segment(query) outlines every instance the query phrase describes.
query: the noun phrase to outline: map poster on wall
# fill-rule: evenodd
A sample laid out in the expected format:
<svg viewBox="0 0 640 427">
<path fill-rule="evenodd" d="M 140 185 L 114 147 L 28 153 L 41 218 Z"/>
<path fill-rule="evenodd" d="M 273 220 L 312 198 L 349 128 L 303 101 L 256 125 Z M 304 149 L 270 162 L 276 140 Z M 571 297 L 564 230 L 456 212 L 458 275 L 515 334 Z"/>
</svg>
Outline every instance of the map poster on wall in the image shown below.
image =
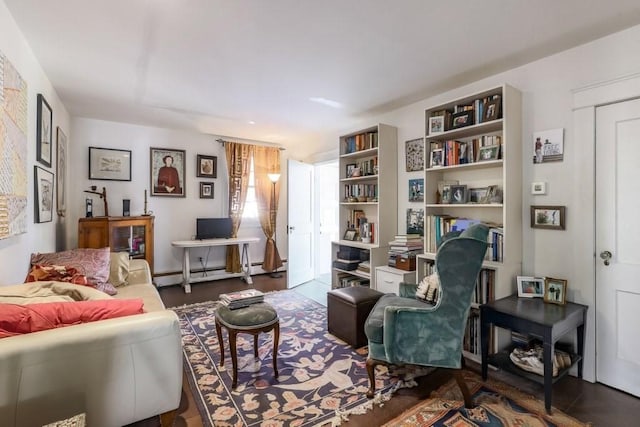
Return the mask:
<svg viewBox="0 0 640 427">
<path fill-rule="evenodd" d="M 27 202 L 28 192 L 27 185 L 28 181 L 27 174 L 27 86 L 25 82 L 17 71 L 4 55 L 0 51 L 0 240 L 27 232 Z"/>
</svg>

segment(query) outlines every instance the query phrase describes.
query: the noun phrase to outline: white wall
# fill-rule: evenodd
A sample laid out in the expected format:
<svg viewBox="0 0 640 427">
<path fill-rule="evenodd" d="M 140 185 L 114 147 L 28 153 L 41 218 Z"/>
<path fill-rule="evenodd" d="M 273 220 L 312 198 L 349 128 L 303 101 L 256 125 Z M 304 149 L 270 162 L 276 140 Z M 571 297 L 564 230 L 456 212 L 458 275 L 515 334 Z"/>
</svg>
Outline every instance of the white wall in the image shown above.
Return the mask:
<svg viewBox="0 0 640 427">
<path fill-rule="evenodd" d="M 37 165 L 56 174 L 56 145 L 52 143 L 52 167 L 48 168 L 36 161 L 36 101 L 38 93 L 42 93 L 53 111 L 53 138 L 55 142 L 57 126 L 70 138 L 69 115 L 66 110 L 9 12 L 4 3 L 0 1 L 0 49 L 21 75 L 28 87 L 28 106 L 27 111 L 28 121 L 27 144 L 27 174 L 28 178 L 27 233 L 6 239 L 0 240 L 0 285 L 22 283 L 28 271 L 30 253 L 35 252 L 51 252 L 56 250 L 56 236 L 63 236 L 65 227 L 68 222 L 54 214 L 53 221 L 48 223 L 34 224 L 34 165 Z"/>
<path fill-rule="evenodd" d="M 75 117 L 72 121 L 72 132 L 74 136 L 73 148 L 70 153 L 70 164 L 77 165 L 71 172 L 72 182 L 69 192 L 69 222 L 75 226 L 68 229 L 69 247 L 77 247 L 77 219 L 85 216 L 85 198 L 93 198 L 94 217 L 104 215 L 103 203 L 99 196 L 84 193 L 94 184 L 99 192 L 105 186 L 111 216 L 122 216 L 122 199 L 131 199 L 131 215 L 142 215 L 144 207 L 144 190 L 148 191 L 148 208 L 155 217 L 155 274 L 180 271 L 182 263 L 182 249 L 171 247 L 171 241 L 192 239 L 195 234 L 196 217 L 223 217 L 228 215 L 228 175 L 224 147 L 215 140 L 219 137 L 197 133 Z M 181 149 L 186 150 L 186 198 L 150 197 L 150 147 Z M 132 181 L 88 180 L 88 147 L 112 148 L 132 151 Z M 254 236 L 262 239 L 258 243 L 251 245 L 251 262 L 263 262 L 265 239 L 258 222 L 252 223 L 245 220 L 241 225 L 239 236 Z M 197 154 L 217 156 L 217 179 L 196 178 Z M 286 174 L 283 168 L 278 226 L 278 245 L 282 255 L 286 254 L 286 244 L 283 233 L 286 214 Z M 225 248 L 211 248 L 208 260 L 208 267 L 224 266 Z M 214 199 L 199 199 L 199 182 L 214 181 Z M 198 257 L 207 258 L 207 250 L 192 250 L 192 268 L 200 268 Z M 178 276 L 156 279 L 157 284 L 171 284 L 180 282 Z M 282 164 L 286 165 L 286 159 L 283 155 Z"/>
</svg>

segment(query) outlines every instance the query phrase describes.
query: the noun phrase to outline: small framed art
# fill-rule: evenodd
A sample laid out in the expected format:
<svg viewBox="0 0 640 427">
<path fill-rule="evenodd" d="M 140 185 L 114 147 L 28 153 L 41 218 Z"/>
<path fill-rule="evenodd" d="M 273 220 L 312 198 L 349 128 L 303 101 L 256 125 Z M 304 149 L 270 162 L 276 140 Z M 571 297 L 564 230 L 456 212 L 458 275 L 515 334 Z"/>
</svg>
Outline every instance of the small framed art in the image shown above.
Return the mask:
<svg viewBox="0 0 640 427">
<path fill-rule="evenodd" d="M 531 223 L 531 227 L 534 228 L 565 230 L 565 206 L 531 206 L 530 209 Z"/>
<path fill-rule="evenodd" d="M 429 117 L 429 135 L 436 135 L 442 133 L 446 130 L 445 127 L 445 116 L 437 116 L 433 117 Z"/>
<path fill-rule="evenodd" d="M 467 186 L 465 185 L 454 185 L 450 187 L 450 204 L 463 204 L 467 203 L 467 199 L 468 195 Z"/>
<path fill-rule="evenodd" d="M 485 188 L 473 188 L 469 189 L 469 203 L 479 203 L 477 204 L 483 203 L 481 204 L 487 203 L 488 187 L 483 187 Z"/>
<path fill-rule="evenodd" d="M 424 142 L 423 138 L 419 138 L 411 140 L 405 142 L 405 147 L 406 169 L 407 172 L 414 171 L 420 171 L 424 170 Z"/>
<path fill-rule="evenodd" d="M 482 161 L 497 160 L 500 158 L 500 144 L 485 146 L 479 148 L 478 157 L 478 161 Z"/>
<path fill-rule="evenodd" d="M 531 298 L 541 298 L 544 296 L 545 286 L 545 282 L 544 278 L 531 277 L 525 276 L 517 276 L 517 283 L 518 297 Z"/>
<path fill-rule="evenodd" d="M 544 288 L 544 302 L 562 305 L 566 305 L 567 280 L 550 278 L 545 278 Z"/>
<path fill-rule="evenodd" d="M 42 94 L 37 94 L 37 161 L 48 167 L 51 167 L 52 153 L 52 110 L 51 108 Z"/>
<path fill-rule="evenodd" d="M 485 106 L 485 110 L 484 114 L 483 121 L 491 121 L 500 118 L 501 110 L 501 98 L 500 96 L 487 102 Z"/>
<path fill-rule="evenodd" d="M 107 148 L 89 147 L 89 179 L 98 180 L 131 181 L 131 151 Z"/>
<path fill-rule="evenodd" d="M 473 114 L 473 110 L 466 110 L 468 111 L 463 111 L 456 113 L 452 115 L 452 129 L 455 129 L 472 125 L 474 124 Z"/>
<path fill-rule="evenodd" d="M 34 165 L 35 204 L 34 202 L 35 214 L 35 222 L 38 223 L 51 222 L 52 220 L 54 187 L 54 174 L 44 169 Z"/>
<path fill-rule="evenodd" d="M 200 182 L 200 193 L 199 197 L 202 199 L 213 199 L 214 197 L 214 183 L 212 182 Z"/>
<path fill-rule="evenodd" d="M 217 178 L 217 156 L 197 155 L 197 156 L 197 177 L 213 178 Z"/>
<path fill-rule="evenodd" d="M 430 157 L 430 167 L 433 168 L 442 167 L 443 165 L 443 149 L 441 148 L 437 148 L 439 149 L 435 149 L 431 150 Z"/>
<path fill-rule="evenodd" d="M 409 202 L 424 202 L 424 178 L 419 178 L 417 179 L 409 179 L 409 187 L 408 189 L 409 193 Z"/>
<path fill-rule="evenodd" d="M 343 239 L 343 240 L 354 241 L 356 240 L 357 234 L 356 230 L 354 229 L 347 229 L 345 232 Z"/>
</svg>

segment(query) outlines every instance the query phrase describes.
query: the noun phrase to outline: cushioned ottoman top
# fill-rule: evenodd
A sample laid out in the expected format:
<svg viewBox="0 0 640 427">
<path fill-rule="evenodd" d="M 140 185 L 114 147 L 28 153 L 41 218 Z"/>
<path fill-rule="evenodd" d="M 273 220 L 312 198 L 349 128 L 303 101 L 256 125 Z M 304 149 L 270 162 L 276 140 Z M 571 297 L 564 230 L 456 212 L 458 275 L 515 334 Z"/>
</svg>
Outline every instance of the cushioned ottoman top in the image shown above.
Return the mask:
<svg viewBox="0 0 640 427">
<path fill-rule="evenodd" d="M 272 306 L 267 303 L 253 304 L 247 307 L 232 310 L 222 304 L 217 310 L 216 315 L 216 319 L 221 321 L 223 325 L 236 329 L 247 328 L 257 328 L 274 323 L 278 318 L 277 312 Z"/>
<path fill-rule="evenodd" d="M 354 305 L 365 302 L 376 301 L 384 294 L 375 290 L 366 287 L 358 286 L 352 286 L 350 287 L 340 288 L 329 291 L 327 295 L 336 297 Z"/>
</svg>

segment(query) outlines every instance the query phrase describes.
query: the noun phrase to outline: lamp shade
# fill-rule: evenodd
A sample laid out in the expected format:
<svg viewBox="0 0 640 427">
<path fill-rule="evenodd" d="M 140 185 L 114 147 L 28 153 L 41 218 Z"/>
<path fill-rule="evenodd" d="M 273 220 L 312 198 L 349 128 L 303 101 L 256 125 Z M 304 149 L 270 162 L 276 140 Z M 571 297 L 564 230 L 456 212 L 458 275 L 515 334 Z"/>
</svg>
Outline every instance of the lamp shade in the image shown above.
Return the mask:
<svg viewBox="0 0 640 427">
<path fill-rule="evenodd" d="M 268 177 L 272 183 L 276 183 L 279 179 L 281 174 L 279 173 L 267 173 Z"/>
</svg>

